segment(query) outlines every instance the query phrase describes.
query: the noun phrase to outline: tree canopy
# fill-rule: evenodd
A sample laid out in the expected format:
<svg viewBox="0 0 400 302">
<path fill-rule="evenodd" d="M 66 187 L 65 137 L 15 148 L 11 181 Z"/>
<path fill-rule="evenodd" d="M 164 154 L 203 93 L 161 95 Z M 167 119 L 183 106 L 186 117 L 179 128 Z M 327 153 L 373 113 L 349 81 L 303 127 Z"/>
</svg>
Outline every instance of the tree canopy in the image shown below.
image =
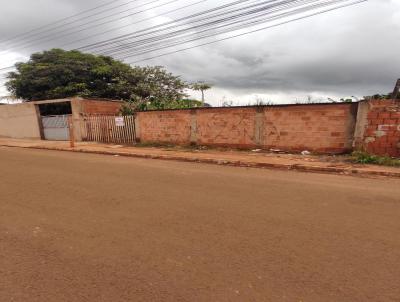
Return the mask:
<svg viewBox="0 0 400 302">
<path fill-rule="evenodd" d="M 202 96 L 202 100 L 203 106 L 205 103 L 205 97 L 204 92 L 212 88 L 212 85 L 204 82 L 196 82 L 198 83 L 193 83 L 190 88 L 196 91 L 200 91 Z"/>
<path fill-rule="evenodd" d="M 380 100 L 391 99 L 392 97 L 392 93 L 382 94 L 376 93 L 378 94 L 376 94 L 369 96 L 364 96 L 364 99 L 367 100 Z"/>
<path fill-rule="evenodd" d="M 148 104 L 158 108 L 169 107 L 170 102 L 176 102 L 185 97 L 184 91 L 188 86 L 181 78 L 170 73 L 160 66 L 150 67 L 132 67 L 110 57 L 87 54 L 77 51 L 67 51 L 59 49 L 53 49 L 48 51 L 32 54 L 28 63 L 16 63 L 17 71 L 9 73 L 6 86 L 13 96 L 29 101 L 72 97 L 75 96 L 117 99 L 132 101 L 140 99 L 142 104 Z"/>
</svg>

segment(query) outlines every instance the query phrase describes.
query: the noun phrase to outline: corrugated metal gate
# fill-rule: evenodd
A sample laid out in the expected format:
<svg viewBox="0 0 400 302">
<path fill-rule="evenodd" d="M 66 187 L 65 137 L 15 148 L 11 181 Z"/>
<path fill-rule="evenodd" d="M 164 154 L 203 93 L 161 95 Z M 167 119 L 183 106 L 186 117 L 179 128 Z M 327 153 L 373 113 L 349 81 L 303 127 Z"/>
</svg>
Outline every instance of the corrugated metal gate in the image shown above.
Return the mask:
<svg viewBox="0 0 400 302">
<path fill-rule="evenodd" d="M 46 140 L 66 141 L 69 140 L 69 129 L 68 120 L 70 116 L 71 115 L 57 115 L 53 116 L 46 116 L 42 117 L 42 122 L 45 141 Z"/>
</svg>

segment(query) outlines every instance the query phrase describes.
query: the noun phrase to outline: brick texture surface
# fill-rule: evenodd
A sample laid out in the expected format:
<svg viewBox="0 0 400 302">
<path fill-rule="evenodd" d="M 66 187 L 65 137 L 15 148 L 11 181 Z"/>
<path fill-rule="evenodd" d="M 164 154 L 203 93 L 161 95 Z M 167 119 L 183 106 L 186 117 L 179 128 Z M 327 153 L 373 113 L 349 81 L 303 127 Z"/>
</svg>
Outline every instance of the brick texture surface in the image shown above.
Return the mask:
<svg viewBox="0 0 400 302">
<path fill-rule="evenodd" d="M 198 110 L 196 115 L 197 125 L 197 143 L 201 145 L 213 145 L 237 147 L 251 147 L 256 145 L 255 138 L 255 124 L 256 110 L 253 108 L 215 108 L 217 109 Z"/>
<path fill-rule="evenodd" d="M 140 130 L 140 138 L 143 142 L 156 143 L 166 143 L 187 145 L 191 144 L 245 148 L 279 149 L 286 151 L 300 151 L 307 150 L 320 153 L 343 153 L 353 150 L 353 141 L 355 147 L 364 149 L 373 154 L 400 157 L 400 102 L 392 100 L 374 100 L 362 104 L 366 111 L 365 115 L 361 115 L 363 123 L 357 122 L 358 127 L 362 129 L 362 133 L 355 139 L 354 134 L 358 104 L 324 104 L 277 106 L 256 107 L 216 108 L 139 112 L 137 123 Z M 90 115 L 111 115 L 118 114 L 122 102 L 115 102 L 96 100 L 82 100 L 82 113 Z"/>
<path fill-rule="evenodd" d="M 324 153 L 343 153 L 351 150 L 354 131 L 356 105 L 348 104 L 334 104 L 330 105 L 302 105 L 267 107 L 228 108 L 218 108 L 166 111 L 142 112 L 139 115 L 140 139 L 144 142 L 153 142 L 187 144 L 194 143 L 201 145 L 221 146 L 245 148 L 262 148 L 266 149 L 275 148 L 290 151 L 301 151 L 306 150 Z"/>
<path fill-rule="evenodd" d="M 298 151 L 307 150 L 319 152 L 340 153 L 348 151 L 351 149 L 354 127 L 354 121 L 355 117 L 352 112 L 352 106 L 345 104 L 338 104 L 329 106 L 313 105 L 305 106 L 269 107 L 264 111 L 265 117 L 264 146 L 267 148 L 276 148 L 285 150 Z"/>
<path fill-rule="evenodd" d="M 83 113 L 89 115 L 113 115 L 118 114 L 121 107 L 122 103 L 117 101 L 110 101 L 92 100 L 86 99 L 82 101 L 83 111 Z"/>
<path fill-rule="evenodd" d="M 368 121 L 364 135 L 364 144 L 363 148 L 368 152 L 373 154 L 387 156 L 400 157 L 400 102 L 392 100 L 374 100 L 369 102 L 369 112 L 367 117 Z"/>
<path fill-rule="evenodd" d="M 140 112 L 138 115 L 138 120 L 140 131 L 140 138 L 142 142 L 172 143 L 175 144 L 190 144 L 191 128 L 191 110 L 178 110 L 176 111 L 166 111 Z"/>
</svg>

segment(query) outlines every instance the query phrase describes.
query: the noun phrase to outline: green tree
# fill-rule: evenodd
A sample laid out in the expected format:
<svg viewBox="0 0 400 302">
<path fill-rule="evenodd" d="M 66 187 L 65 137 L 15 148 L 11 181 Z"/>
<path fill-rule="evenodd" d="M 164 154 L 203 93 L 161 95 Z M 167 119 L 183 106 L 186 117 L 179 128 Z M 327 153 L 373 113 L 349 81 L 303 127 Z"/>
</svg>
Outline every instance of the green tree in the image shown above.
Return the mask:
<svg viewBox="0 0 400 302">
<path fill-rule="evenodd" d="M 380 93 L 369 96 L 364 96 L 364 99 L 367 100 L 382 100 L 391 99 L 392 97 L 392 93 L 384 94 L 378 94 Z"/>
<path fill-rule="evenodd" d="M 66 51 L 58 49 L 32 54 L 28 63 L 16 63 L 17 71 L 9 73 L 6 85 L 8 89 L 15 97 L 30 101 L 37 100 L 64 98 L 76 96 L 105 98 L 135 101 L 140 100 L 141 105 L 154 104 L 161 108 L 166 106 L 171 102 L 182 99 L 185 95 L 184 90 L 189 86 L 179 77 L 173 75 L 160 66 L 150 67 L 132 67 L 110 57 L 87 54 L 76 51 Z"/>
<path fill-rule="evenodd" d="M 125 115 L 134 115 L 135 117 L 137 111 L 151 110 L 170 109 L 186 109 L 204 107 L 202 102 L 197 100 L 187 99 L 179 99 L 163 104 L 160 108 L 160 106 L 157 102 L 149 103 L 144 102 L 142 99 L 137 98 L 131 100 L 125 101 L 121 107 L 120 114 Z M 211 105 L 206 104 L 208 108 Z"/>
<path fill-rule="evenodd" d="M 204 92 L 212 88 L 212 85 L 204 82 L 198 82 L 191 85 L 191 89 L 195 90 L 196 91 L 201 91 L 202 99 L 202 103 L 204 106 L 205 102 L 205 96 Z"/>
</svg>

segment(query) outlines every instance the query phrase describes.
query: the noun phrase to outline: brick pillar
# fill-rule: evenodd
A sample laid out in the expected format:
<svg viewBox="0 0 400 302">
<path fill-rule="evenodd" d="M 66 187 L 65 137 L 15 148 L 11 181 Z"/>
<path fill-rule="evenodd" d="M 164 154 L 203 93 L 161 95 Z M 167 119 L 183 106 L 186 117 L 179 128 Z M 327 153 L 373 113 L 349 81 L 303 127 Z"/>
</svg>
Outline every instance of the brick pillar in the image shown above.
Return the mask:
<svg viewBox="0 0 400 302">
<path fill-rule="evenodd" d="M 190 130 L 190 144 L 193 145 L 197 145 L 197 110 L 191 110 Z"/>
<path fill-rule="evenodd" d="M 363 101 L 358 103 L 357 115 L 353 143 L 353 148 L 357 150 L 361 150 L 364 149 L 364 141 L 365 133 L 367 129 L 368 125 L 368 115 L 370 108 L 369 104 L 367 101 Z"/>
<path fill-rule="evenodd" d="M 264 113 L 264 109 L 263 107 L 259 107 L 256 111 L 255 122 L 255 133 L 254 142 L 257 146 L 261 146 L 260 147 L 264 145 L 264 132 L 265 126 L 264 117 L 265 117 Z"/>
<path fill-rule="evenodd" d="M 136 140 L 136 142 L 140 142 L 141 140 L 141 132 L 140 123 L 141 113 L 137 112 L 139 113 L 136 113 L 135 124 Z"/>
<path fill-rule="evenodd" d="M 81 125 L 82 121 L 83 111 L 82 99 L 80 98 L 72 98 L 70 101 L 71 105 L 72 115 L 72 120 L 74 127 L 74 135 L 75 141 L 82 141 Z"/>
</svg>

